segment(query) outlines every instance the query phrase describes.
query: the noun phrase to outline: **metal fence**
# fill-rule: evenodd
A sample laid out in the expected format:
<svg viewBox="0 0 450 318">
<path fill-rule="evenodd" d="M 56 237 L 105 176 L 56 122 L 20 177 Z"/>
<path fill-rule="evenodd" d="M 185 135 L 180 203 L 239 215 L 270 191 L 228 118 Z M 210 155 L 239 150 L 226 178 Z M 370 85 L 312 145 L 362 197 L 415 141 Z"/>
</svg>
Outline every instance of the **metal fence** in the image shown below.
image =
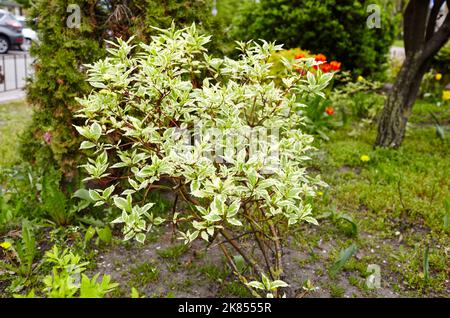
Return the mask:
<svg viewBox="0 0 450 318">
<path fill-rule="evenodd" d="M 0 92 L 4 92 L 12 90 L 21 89 L 25 87 L 27 78 L 32 75 L 33 70 L 32 67 L 33 60 L 28 53 L 13 53 L 7 54 L 0 55 Z"/>
</svg>

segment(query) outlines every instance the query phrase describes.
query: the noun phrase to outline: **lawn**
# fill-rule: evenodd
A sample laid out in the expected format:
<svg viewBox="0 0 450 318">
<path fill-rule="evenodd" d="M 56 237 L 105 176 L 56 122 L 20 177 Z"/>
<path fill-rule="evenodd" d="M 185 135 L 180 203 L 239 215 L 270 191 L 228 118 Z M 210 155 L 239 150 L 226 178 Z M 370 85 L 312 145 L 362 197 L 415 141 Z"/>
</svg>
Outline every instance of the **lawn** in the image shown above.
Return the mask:
<svg viewBox="0 0 450 318">
<path fill-rule="evenodd" d="M 287 295 L 291 297 L 362 297 L 449 296 L 448 280 L 450 193 L 450 144 L 439 139 L 429 112 L 434 112 L 442 123 L 449 123 L 449 112 L 432 103 L 419 101 L 415 108 L 404 145 L 398 150 L 372 149 L 376 131 L 375 124 L 353 121 L 329 134 L 330 141 L 316 140 L 317 151 L 310 172 L 320 174 L 328 185 L 315 200 L 314 207 L 320 226 L 304 224 L 296 228 L 284 251 L 285 273 L 291 284 Z M 213 245 L 208 250 L 203 242 L 196 242 L 193 249 L 187 249 L 172 240 L 172 227 L 168 226 L 152 231 L 146 245 L 124 242 L 116 235 L 110 243 L 99 242 L 86 245 L 83 227 L 73 226 L 61 230 L 57 228 L 39 233 L 38 240 L 41 253 L 48 248 L 48 240 L 62 240 L 91 262 L 89 269 L 92 273 L 110 274 L 120 286 L 112 296 L 129 297 L 131 288 L 148 297 L 200 297 L 222 296 L 241 297 L 250 296 L 245 288 L 234 279 L 217 247 Z M 0 166 L 6 167 L 18 162 L 17 148 L 19 134 L 30 118 L 30 111 L 23 101 L 0 105 L 1 141 Z M 380 269 L 381 287 L 376 289 L 368 289 L 366 281 L 373 266 Z M 170 203 L 164 193 L 157 194 L 159 214 L 169 213 Z M 4 283 L 10 281 L 11 277 L 3 276 Z M 10 291 L 2 290 L 1 295 L 8 295 Z M 368 156 L 368 161 L 361 160 L 361 156 Z M 0 284 L 1 290 L 9 284 Z"/>
<path fill-rule="evenodd" d="M 18 136 L 30 121 L 32 112 L 32 109 L 22 100 L 0 104 L 0 167 L 11 166 L 19 161 L 18 147 L 20 142 Z"/>
<path fill-rule="evenodd" d="M 434 127 L 420 115 L 431 109 L 448 122 L 449 114 L 431 104 L 419 102 L 416 106 L 408 134 L 402 147 L 397 151 L 372 148 L 376 127 L 351 125 L 332 134 L 330 142 L 321 144 L 318 163 L 315 167 L 329 185 L 316 209 L 318 214 L 324 214 L 323 223 L 327 224 L 308 235 L 303 234 L 304 243 L 314 247 L 330 244 L 334 247 L 328 257 L 320 255 L 328 268 L 332 265 L 339 251 L 354 242 L 358 250 L 343 268 L 346 279 L 331 284 L 330 291 L 342 290 L 342 295 L 351 296 L 345 286 L 349 284 L 365 289 L 364 281 L 369 263 L 381 266 L 382 296 L 389 296 L 388 290 L 399 296 L 441 296 L 448 295 L 448 262 L 450 198 L 450 153 L 449 144 L 441 141 L 436 135 Z M 361 159 L 364 154 L 371 159 L 365 163 Z"/>
</svg>

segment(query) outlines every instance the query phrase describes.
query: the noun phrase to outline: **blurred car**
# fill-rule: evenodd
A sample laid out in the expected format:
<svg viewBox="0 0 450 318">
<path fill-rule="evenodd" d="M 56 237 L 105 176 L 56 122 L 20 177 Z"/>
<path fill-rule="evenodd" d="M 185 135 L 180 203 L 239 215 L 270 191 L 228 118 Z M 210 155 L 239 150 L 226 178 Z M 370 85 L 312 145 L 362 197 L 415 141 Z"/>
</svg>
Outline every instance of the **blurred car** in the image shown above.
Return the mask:
<svg viewBox="0 0 450 318">
<path fill-rule="evenodd" d="M 16 18 L 22 26 L 23 28 L 22 33 L 24 37 L 24 40 L 22 46 L 21 44 L 21 48 L 23 51 L 27 51 L 30 49 L 32 42 L 36 42 L 38 41 L 38 37 L 36 32 L 28 25 L 28 22 L 24 16 L 16 16 Z"/>
<path fill-rule="evenodd" d="M 8 52 L 12 47 L 16 46 L 20 47 L 24 42 L 24 38 L 22 34 L 22 26 L 19 22 L 15 17 L 15 16 L 8 12 L 4 10 L 0 10 L 0 54 L 4 54 Z"/>
</svg>

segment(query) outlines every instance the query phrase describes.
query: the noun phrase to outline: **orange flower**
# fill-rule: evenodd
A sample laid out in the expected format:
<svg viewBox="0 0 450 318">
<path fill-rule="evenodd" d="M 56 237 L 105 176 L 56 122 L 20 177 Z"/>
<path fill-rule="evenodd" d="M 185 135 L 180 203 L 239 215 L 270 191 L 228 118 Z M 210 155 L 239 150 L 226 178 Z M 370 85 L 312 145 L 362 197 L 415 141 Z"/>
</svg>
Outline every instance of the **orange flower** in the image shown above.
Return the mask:
<svg viewBox="0 0 450 318">
<path fill-rule="evenodd" d="M 325 108 L 325 112 L 330 116 L 332 116 L 334 113 L 334 109 L 330 106 Z"/>
<path fill-rule="evenodd" d="M 330 72 L 332 68 L 330 64 L 326 63 L 325 64 L 321 64 L 320 67 L 321 70 L 325 73 L 326 73 Z"/>
<path fill-rule="evenodd" d="M 315 61 L 322 62 L 326 62 L 327 60 L 326 56 L 322 54 L 319 54 L 315 55 Z"/>
<path fill-rule="evenodd" d="M 301 53 L 296 54 L 295 57 L 296 60 L 301 59 L 305 57 L 305 54 L 301 52 Z"/>
<path fill-rule="evenodd" d="M 342 63 L 340 62 L 335 61 L 331 61 L 330 64 L 331 68 L 333 71 L 337 71 L 340 70 L 341 66 Z"/>
</svg>

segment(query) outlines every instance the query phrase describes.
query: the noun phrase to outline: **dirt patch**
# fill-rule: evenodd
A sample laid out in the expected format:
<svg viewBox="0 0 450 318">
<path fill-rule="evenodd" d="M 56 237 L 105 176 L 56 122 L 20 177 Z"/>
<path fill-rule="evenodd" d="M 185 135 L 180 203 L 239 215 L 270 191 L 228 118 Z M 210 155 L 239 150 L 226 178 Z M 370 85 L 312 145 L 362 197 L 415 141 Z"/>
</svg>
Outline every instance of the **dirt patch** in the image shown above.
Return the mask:
<svg viewBox="0 0 450 318">
<path fill-rule="evenodd" d="M 198 240 L 193 244 L 192 248 L 187 250 L 178 257 L 174 258 L 161 256 L 161 252 L 176 246 L 177 242 L 171 242 L 172 232 L 171 228 L 166 227 L 164 233 L 157 242 L 147 243 L 142 246 L 134 243 L 129 247 L 118 245 L 111 248 L 105 253 L 98 255 L 96 272 L 98 272 L 111 275 L 113 280 L 119 282 L 124 293 L 135 287 L 142 293 L 149 297 L 167 297 L 171 295 L 178 297 L 213 297 L 218 295 L 220 284 L 209 281 L 205 277 L 199 270 L 204 266 L 213 264 L 222 269 L 223 265 L 221 251 L 217 248 L 206 249 L 206 244 Z M 143 264 L 149 264 L 158 271 L 157 277 L 154 281 L 147 283 L 142 286 L 132 286 L 131 282 L 139 279 L 136 275 L 147 275 L 148 273 L 139 273 L 136 269 Z"/>
<path fill-rule="evenodd" d="M 121 287 L 120 294 L 114 296 L 128 297 L 131 287 L 137 288 L 139 292 L 147 297 L 240 297 L 229 288 L 229 284 L 240 285 L 225 264 L 221 251 L 217 246 L 207 249 L 207 243 L 200 240 L 195 241 L 192 247 L 177 257 L 173 258 L 162 257 L 161 252 L 173 247 L 171 236 L 172 232 L 170 227 L 165 227 L 162 234 L 157 242 L 150 242 L 142 246 L 132 243 L 127 247 L 120 245 L 113 246 L 97 257 L 97 268 L 93 271 L 111 275 L 113 280 L 120 283 Z M 387 282 L 383 282 L 381 288 L 374 291 L 369 291 L 363 288 L 365 279 L 353 271 L 343 271 L 333 278 L 329 277 L 328 270 L 332 251 L 338 248 L 337 242 L 329 240 L 320 240 L 317 245 L 311 249 L 290 244 L 284 250 L 285 281 L 289 282 L 290 287 L 286 289 L 286 297 L 399 297 L 399 294 L 392 291 Z M 143 264 L 149 264 L 159 272 L 156 279 L 139 286 L 133 286 L 139 279 L 136 275 L 144 276 L 148 274 L 144 272 L 140 273 L 135 270 Z M 308 279 L 315 288 L 307 292 L 303 287 Z M 364 257 L 368 251 L 360 250 L 355 257 L 359 259 Z M 207 271 L 220 272 L 216 277 Z M 358 276 L 359 285 L 354 282 Z M 353 284 L 349 282 L 353 275 Z"/>
</svg>

